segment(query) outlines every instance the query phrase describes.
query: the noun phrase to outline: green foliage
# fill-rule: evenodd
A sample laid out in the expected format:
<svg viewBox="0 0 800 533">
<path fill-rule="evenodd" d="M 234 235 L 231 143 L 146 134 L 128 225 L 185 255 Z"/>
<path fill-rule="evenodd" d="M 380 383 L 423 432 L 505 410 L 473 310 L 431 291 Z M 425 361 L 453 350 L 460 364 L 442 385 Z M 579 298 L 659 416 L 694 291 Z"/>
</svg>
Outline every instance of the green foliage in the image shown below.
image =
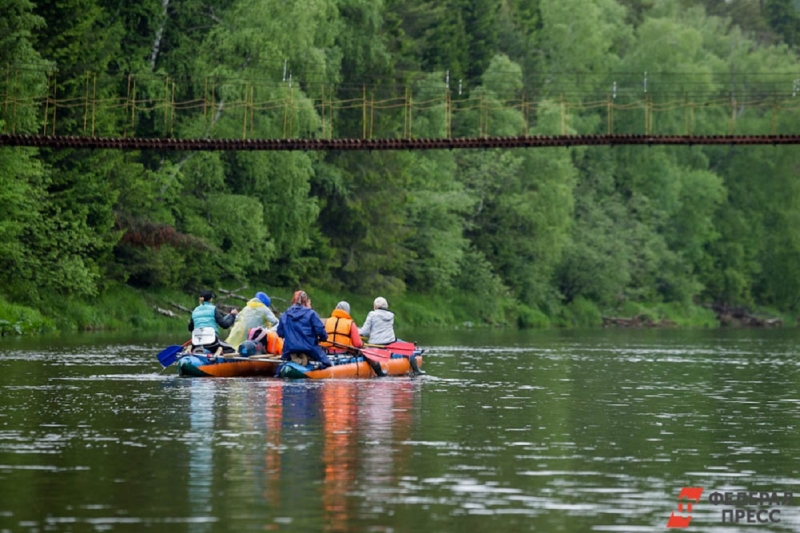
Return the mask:
<svg viewBox="0 0 800 533">
<path fill-rule="evenodd" d="M 764 15 L 768 23 L 773 30 L 780 35 L 785 43 L 791 46 L 796 46 L 800 45 L 800 9 L 793 0 L 766 0 L 764 8 Z"/>
<path fill-rule="evenodd" d="M 68 298 L 49 303 L 48 314 L 57 325 L 58 330 L 63 333 L 74 331 L 120 330 L 167 331 L 185 334 L 189 318 L 189 314 L 179 310 L 171 304 L 176 303 L 189 308 L 195 304 L 196 298 L 179 291 L 154 289 L 144 292 L 119 283 L 109 283 L 103 294 L 96 298 Z M 174 316 L 170 317 L 159 313 L 156 308 L 173 312 Z"/>
<path fill-rule="evenodd" d="M 587 327 L 599 327 L 602 323 L 602 315 L 596 304 L 589 300 L 580 297 L 571 301 L 564 309 L 562 315 L 559 319 L 566 327 L 586 328 Z"/>
<path fill-rule="evenodd" d="M 37 335 L 49 333 L 55 331 L 55 324 L 53 320 L 45 317 L 37 310 L 30 307 L 12 304 L 8 302 L 4 299 L 0 297 L 0 336 L 11 335 Z"/>
<path fill-rule="evenodd" d="M 418 290 L 434 292 L 447 290 L 458 275 L 469 242 L 464 235 L 464 216 L 474 206 L 474 200 L 455 179 L 456 164 L 451 154 L 443 153 L 433 153 L 415 157 L 409 169 L 411 177 L 410 193 L 406 209 L 408 222 L 414 230 L 405 241 L 409 254 L 407 280 Z"/>
<path fill-rule="evenodd" d="M 684 5 L 702 5 L 709 15 L 730 20 L 734 24 L 740 27 L 748 34 L 760 41 L 769 41 L 773 39 L 769 34 L 770 26 L 779 31 L 772 17 L 780 13 L 788 18 L 791 14 L 791 0 L 786 1 L 781 0 L 681 0 Z"/>
<path fill-rule="evenodd" d="M 0 279 L 7 295 L 21 297 L 36 291 L 34 276 L 38 263 L 31 250 L 25 243 L 26 227 L 41 227 L 42 222 L 38 206 L 42 195 L 41 188 L 43 169 L 36 157 L 36 152 L 30 149 L 16 150 L 9 148 L 1 148 L 0 154 L 0 201 L 4 207 L 0 212 Z"/>
<path fill-rule="evenodd" d="M 122 244 L 115 251 L 119 261 L 127 264 L 125 271 L 125 278 L 120 281 L 126 281 L 135 287 L 150 288 L 162 288 L 179 286 L 183 284 L 201 285 L 208 280 L 201 269 L 193 269 L 191 264 L 187 264 L 186 258 L 180 251 L 169 245 L 164 245 L 157 247 L 136 246 L 128 244 Z M 207 266 L 205 261 L 200 261 L 202 265 Z M 196 257 L 204 257 L 199 252 Z"/>
<path fill-rule="evenodd" d="M 715 312 L 708 308 L 691 304 L 683 304 L 679 302 L 671 302 L 658 305 L 657 310 L 658 316 L 662 319 L 670 321 L 678 326 L 689 327 L 701 327 L 706 328 L 713 327 L 717 327 L 719 323 Z"/>
<path fill-rule="evenodd" d="M 60 329 L 161 327 L 133 286 L 155 294 L 223 283 L 293 288 L 313 287 L 331 309 L 344 291 L 368 311 L 375 294 L 389 295 L 405 325 L 451 324 L 585 327 L 598 324 L 601 311 L 702 326 L 712 321 L 694 302 L 763 306 L 781 313 L 800 312 L 800 191 L 796 182 L 798 151 L 789 147 L 595 148 L 414 152 L 187 152 L 0 149 L 0 292 L 13 304 L 44 309 L 68 296 L 67 315 L 56 317 Z M 5 133 L 53 132 L 75 134 L 224 138 L 505 136 L 641 130 L 643 124 L 656 134 L 797 133 L 795 117 L 741 102 L 755 92 L 788 92 L 785 81 L 771 82 L 774 73 L 798 72 L 798 5 L 788 0 L 647 0 L 319 0 L 312 2 L 249 0 L 120 3 L 103 0 L 78 0 L 33 4 L 20 0 L 5 0 L 0 25 L 0 84 L 6 97 L 0 121 Z M 612 118 L 607 105 L 612 83 L 619 82 L 617 103 L 643 100 L 645 72 L 651 73 L 649 91 L 689 104 L 697 93 L 732 105 L 629 110 Z M 24 104 L 47 94 L 73 103 L 43 110 Z M 169 107 L 172 93 L 180 101 L 212 102 L 177 114 Z M 373 124 L 362 96 L 383 111 Z M 88 105 L 90 88 L 93 100 L 119 103 L 98 108 Z M 410 96 L 415 112 L 396 103 Z"/>
<path fill-rule="evenodd" d="M 648 322 L 655 325 L 701 328 L 718 327 L 719 323 L 715 312 L 709 308 L 691 303 L 674 302 L 662 303 L 643 303 L 628 302 L 614 309 L 609 309 L 607 315 L 625 318 L 635 318 L 642 322 Z"/>
<path fill-rule="evenodd" d="M 4 94 L 9 95 L 13 94 L 16 100 L 23 104 L 30 98 L 44 94 L 47 89 L 46 70 L 51 66 L 34 47 L 34 33 L 42 28 L 46 22 L 34 13 L 32 4 L 26 0 L 4 0 L 1 4 L 3 15 L 0 19 L 0 64 L 5 66 L 0 84 Z M 3 114 L 4 120 L 0 119 L 3 133 L 31 133 L 37 130 L 38 124 L 37 110 L 32 106 L 14 105 L 8 114 L 8 97 L 7 95 Z M 14 69 L 12 78 L 11 65 L 25 65 L 25 69 Z"/>
<path fill-rule="evenodd" d="M 539 43 L 542 52 L 548 59 L 546 66 L 547 71 L 552 72 L 553 78 L 558 79 L 573 71 L 586 72 L 610 72 L 618 66 L 620 54 L 628 50 L 631 44 L 632 28 L 624 23 L 625 9 L 614 0 L 540 0 L 540 9 L 542 20 L 542 28 L 539 34 Z M 577 84 L 570 80 L 574 89 L 599 89 L 598 84 L 601 78 L 588 76 L 579 79 Z"/>
<path fill-rule="evenodd" d="M 507 322 L 504 312 L 504 307 L 514 300 L 509 289 L 505 286 L 499 276 L 494 273 L 492 265 L 480 251 L 471 249 L 465 252 L 460 263 L 459 274 L 454 280 L 453 300 L 456 308 L 470 309 L 475 310 L 463 319 L 478 323 L 499 324 Z"/>
<path fill-rule="evenodd" d="M 361 154 L 353 153 L 340 157 L 338 164 L 352 169 L 351 179 L 346 188 L 333 191 L 324 201 L 325 205 L 319 218 L 323 233 L 339 253 L 335 260 L 337 276 L 348 290 L 356 290 L 367 294 L 377 292 L 399 293 L 405 289 L 404 279 L 408 262 L 412 259 L 411 251 L 402 244 L 410 237 L 412 229 L 406 217 L 405 207 L 408 201 L 408 188 L 411 178 L 409 169 L 414 159 L 412 155 L 404 153 Z"/>
<path fill-rule="evenodd" d="M 541 77 L 541 73 L 546 62 L 544 56 L 539 53 L 537 41 L 541 27 L 540 0 L 505 0 L 502 5 L 498 14 L 497 22 L 498 32 L 498 52 L 507 56 L 516 64 L 522 66 L 523 85 L 525 94 L 531 94 L 542 89 L 546 79 Z"/>
<path fill-rule="evenodd" d="M 550 324 L 550 319 L 541 311 L 523 304 L 519 304 L 511 312 L 516 315 L 516 324 L 519 329 L 547 328 Z"/>
<path fill-rule="evenodd" d="M 517 297 L 526 304 L 540 306 L 551 300 L 550 279 L 560 259 L 570 227 L 573 205 L 572 189 L 577 175 L 569 152 L 537 151 L 516 152 L 502 151 L 471 152 L 466 151 L 456 154 L 460 169 L 459 177 L 466 189 L 476 200 L 466 233 L 475 247 L 489 262 L 504 284 L 512 289 Z M 540 123 L 536 128 L 547 128 L 553 116 L 552 107 L 542 106 Z"/>
</svg>

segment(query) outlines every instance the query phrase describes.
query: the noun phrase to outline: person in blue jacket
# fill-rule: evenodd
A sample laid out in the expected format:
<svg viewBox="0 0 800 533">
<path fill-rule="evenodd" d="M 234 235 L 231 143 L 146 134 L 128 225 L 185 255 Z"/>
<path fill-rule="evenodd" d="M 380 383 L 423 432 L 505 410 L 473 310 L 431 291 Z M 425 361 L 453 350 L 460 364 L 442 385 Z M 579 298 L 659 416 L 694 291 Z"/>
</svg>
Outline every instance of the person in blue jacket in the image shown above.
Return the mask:
<svg viewBox="0 0 800 533">
<path fill-rule="evenodd" d="M 234 308 L 231 313 L 226 315 L 221 312 L 211 301 L 215 296 L 214 292 L 207 290 L 203 290 L 199 296 L 199 304 L 192 312 L 192 316 L 188 325 L 188 330 L 191 332 L 199 328 L 206 327 L 210 327 L 214 328 L 218 336 L 220 326 L 226 329 L 230 328 L 234 322 L 238 311 Z"/>
<path fill-rule="evenodd" d="M 329 367 L 331 363 L 323 349 L 319 346 L 319 342 L 327 340 L 328 336 L 323 323 L 317 314 L 311 307 L 311 300 L 305 292 L 301 290 L 295 292 L 292 299 L 292 305 L 282 314 L 277 330 L 278 335 L 284 339 L 282 354 L 284 360 L 292 360 L 291 354 L 296 354 L 302 357 L 303 354 L 310 359 L 320 362 L 323 367 Z"/>
</svg>

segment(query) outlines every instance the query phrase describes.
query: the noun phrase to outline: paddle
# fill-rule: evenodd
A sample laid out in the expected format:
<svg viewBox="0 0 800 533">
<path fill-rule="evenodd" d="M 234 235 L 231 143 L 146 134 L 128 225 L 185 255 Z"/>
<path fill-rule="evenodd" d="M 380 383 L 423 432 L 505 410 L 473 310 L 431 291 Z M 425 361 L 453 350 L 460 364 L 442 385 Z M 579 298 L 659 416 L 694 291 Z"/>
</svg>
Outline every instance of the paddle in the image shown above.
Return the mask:
<svg viewBox="0 0 800 533">
<path fill-rule="evenodd" d="M 362 348 L 358 349 L 364 356 L 366 358 L 377 363 L 389 361 L 391 358 L 391 352 L 387 350 L 383 349 L 375 348 Z"/>
<path fill-rule="evenodd" d="M 397 341 L 384 345 L 365 344 L 365 346 L 383 348 L 390 351 L 390 353 L 406 356 L 411 356 L 417 349 L 416 344 L 411 342 L 401 341 Z"/>
<path fill-rule="evenodd" d="M 157 356 L 159 363 L 165 368 L 175 363 L 178 359 L 178 354 L 182 352 L 183 348 L 192 341 L 188 341 L 183 345 L 172 345 L 161 351 Z"/>
<path fill-rule="evenodd" d="M 368 360 L 379 363 L 388 361 L 391 357 L 391 353 L 389 350 L 378 348 L 359 348 L 330 341 L 329 342 L 336 347 L 356 351 L 354 352 L 360 353 Z"/>
<path fill-rule="evenodd" d="M 417 360 L 417 355 L 422 355 L 425 350 L 419 351 L 415 343 L 403 341 L 397 341 L 385 345 L 385 349 L 392 353 L 408 357 L 412 370 L 415 375 L 423 375 L 427 372 L 422 371 Z M 376 346 L 374 345 L 366 345 L 369 346 Z"/>
</svg>

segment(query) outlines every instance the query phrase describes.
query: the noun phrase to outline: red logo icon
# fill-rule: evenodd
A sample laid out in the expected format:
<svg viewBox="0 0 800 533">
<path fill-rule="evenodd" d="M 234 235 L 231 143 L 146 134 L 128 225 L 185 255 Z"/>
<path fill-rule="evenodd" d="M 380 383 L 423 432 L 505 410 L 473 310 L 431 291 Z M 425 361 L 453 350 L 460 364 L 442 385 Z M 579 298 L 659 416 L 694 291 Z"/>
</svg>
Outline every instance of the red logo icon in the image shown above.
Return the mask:
<svg viewBox="0 0 800 533">
<path fill-rule="evenodd" d="M 666 528 L 687 528 L 691 521 L 692 505 L 700 500 L 704 488 L 694 487 L 685 487 L 681 489 L 678 498 L 678 505 L 677 510 L 672 512 L 667 524 Z M 684 502 L 686 505 L 686 514 L 684 517 Z"/>
</svg>

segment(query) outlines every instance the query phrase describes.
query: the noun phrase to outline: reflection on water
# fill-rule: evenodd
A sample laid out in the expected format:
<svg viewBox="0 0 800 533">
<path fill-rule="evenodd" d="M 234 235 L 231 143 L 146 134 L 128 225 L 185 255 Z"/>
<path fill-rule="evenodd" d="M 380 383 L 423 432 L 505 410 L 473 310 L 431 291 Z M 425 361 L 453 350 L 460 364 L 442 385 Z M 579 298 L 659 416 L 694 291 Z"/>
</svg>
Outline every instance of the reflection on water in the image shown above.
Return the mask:
<svg viewBox="0 0 800 533">
<path fill-rule="evenodd" d="M 195 532 L 212 531 L 223 523 L 238 522 L 240 529 L 319 528 L 329 531 L 349 531 L 364 519 L 385 520 L 388 487 L 399 483 L 398 474 L 408 467 L 411 459 L 410 439 L 418 413 L 414 403 L 423 385 L 422 381 L 402 378 L 389 380 L 333 380 L 320 382 L 265 380 L 180 380 L 175 393 L 180 398 L 188 393 L 187 426 L 178 439 L 183 449 L 173 455 L 175 472 L 185 467 L 188 475 L 185 487 L 180 487 L 188 506 L 189 530 Z"/>
<path fill-rule="evenodd" d="M 327 530 L 336 531 L 345 531 L 349 517 L 348 496 L 354 489 L 356 474 L 358 407 L 355 397 L 350 396 L 347 383 L 332 382 L 330 386 L 326 387 L 323 394 L 325 443 L 322 457 L 325 470 L 323 482 L 322 506 L 325 512 Z"/>
<path fill-rule="evenodd" d="M 190 422 L 190 431 L 183 437 L 189 444 L 190 448 L 189 455 L 187 491 L 190 515 L 196 518 L 205 518 L 192 523 L 190 529 L 194 533 L 203 533 L 209 531 L 214 520 L 212 503 L 213 499 L 214 463 L 213 453 L 214 447 L 213 437 L 215 428 L 215 388 L 210 381 L 198 380 L 191 382 L 188 413 Z"/>
<path fill-rule="evenodd" d="M 0 532 L 13 531 L 319 531 L 663 531 L 682 487 L 704 487 L 704 497 L 693 509 L 691 531 L 738 531 L 747 525 L 723 523 L 720 508 L 706 499 L 712 492 L 772 491 L 800 493 L 800 445 L 796 438 L 800 399 L 796 330 L 768 332 L 480 332 L 449 338 L 443 333 L 420 343 L 432 347 L 424 365 L 429 374 L 420 378 L 301 381 L 241 379 L 178 379 L 171 370 L 161 373 L 154 355 L 168 343 L 110 339 L 105 345 L 91 338 L 55 346 L 39 341 L 9 343 L 0 350 Z M 780 523 L 758 523 L 759 531 L 793 531 L 799 528 L 795 507 L 783 507 Z"/>
</svg>

